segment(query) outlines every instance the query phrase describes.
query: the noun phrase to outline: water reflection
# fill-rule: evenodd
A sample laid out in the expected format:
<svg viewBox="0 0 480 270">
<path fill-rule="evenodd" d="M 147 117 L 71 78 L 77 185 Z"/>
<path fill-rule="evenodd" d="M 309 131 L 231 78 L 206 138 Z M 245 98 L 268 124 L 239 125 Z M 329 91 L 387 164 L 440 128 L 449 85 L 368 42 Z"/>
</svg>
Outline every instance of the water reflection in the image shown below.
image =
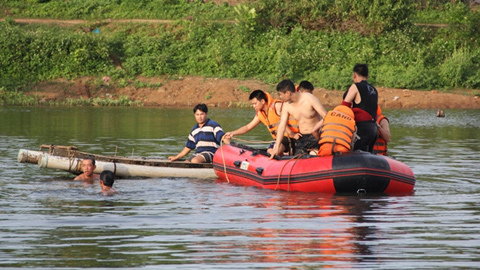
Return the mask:
<svg viewBox="0 0 480 270">
<path fill-rule="evenodd" d="M 30 267 L 48 269 L 56 268 L 207 269 L 312 269 L 327 268 L 380 269 L 478 269 L 479 232 L 480 170 L 478 159 L 480 155 L 480 110 L 447 110 L 445 119 L 435 118 L 435 110 L 386 111 L 392 126 L 391 154 L 412 168 L 417 178 L 414 194 L 406 196 L 340 195 L 272 191 L 200 179 L 124 179 L 116 181 L 115 186 L 121 193 L 111 197 L 100 196 L 100 185 L 85 186 L 70 181 L 74 176 L 67 173 L 16 162 L 18 148 L 37 150 L 40 144 L 51 143 L 79 146 L 84 151 L 110 154 L 116 151 L 121 155 L 166 156 L 182 149 L 188 132 L 194 122 L 190 109 L 126 108 L 46 108 L 0 107 L 0 206 L 0 267 L 9 269 Z M 238 128 L 251 119 L 252 109 L 215 109 L 210 114 L 229 131 Z M 269 138 L 265 129 L 258 128 L 243 139 L 250 140 L 264 140 Z"/>
<path fill-rule="evenodd" d="M 257 224 L 250 227 L 246 232 L 233 230 L 219 232 L 213 235 L 217 236 L 238 239 L 234 242 L 221 245 L 221 250 L 230 253 L 241 252 L 247 256 L 240 258 L 236 257 L 229 262 L 242 263 L 315 263 L 324 262 L 321 267 L 351 267 L 364 261 L 372 262 L 376 260 L 371 249 L 371 242 L 376 241 L 379 234 L 375 217 L 377 213 L 382 213 L 389 202 L 383 197 L 321 195 L 312 193 L 282 192 L 280 194 L 269 198 L 263 201 L 226 205 L 230 208 L 235 207 L 254 208 L 265 213 L 261 216 L 249 220 L 242 217 L 242 221 L 248 224 Z M 208 246 L 209 251 L 215 246 Z"/>
</svg>

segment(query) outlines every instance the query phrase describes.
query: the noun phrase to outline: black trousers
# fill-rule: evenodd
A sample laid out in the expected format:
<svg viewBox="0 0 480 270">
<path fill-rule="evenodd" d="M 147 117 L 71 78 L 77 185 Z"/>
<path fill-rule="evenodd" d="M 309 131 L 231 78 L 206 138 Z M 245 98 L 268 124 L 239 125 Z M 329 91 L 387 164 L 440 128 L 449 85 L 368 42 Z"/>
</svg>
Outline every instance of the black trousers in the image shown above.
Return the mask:
<svg viewBox="0 0 480 270">
<path fill-rule="evenodd" d="M 354 146 L 354 150 L 360 150 L 368 152 L 373 152 L 374 145 L 377 139 L 378 135 L 377 125 L 376 124 L 374 120 L 370 121 L 366 121 L 358 122 L 356 123 L 357 129 L 357 134 L 360 138 L 355 142 Z"/>
</svg>

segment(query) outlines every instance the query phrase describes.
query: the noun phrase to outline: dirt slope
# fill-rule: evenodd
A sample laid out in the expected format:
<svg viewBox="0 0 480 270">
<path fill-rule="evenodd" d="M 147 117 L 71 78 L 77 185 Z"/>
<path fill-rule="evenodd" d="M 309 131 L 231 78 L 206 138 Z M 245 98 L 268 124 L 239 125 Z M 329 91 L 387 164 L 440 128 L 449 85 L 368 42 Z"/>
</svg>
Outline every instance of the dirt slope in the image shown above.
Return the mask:
<svg viewBox="0 0 480 270">
<path fill-rule="evenodd" d="M 101 83 L 92 78 L 83 78 L 72 81 L 60 80 L 36 84 L 29 93 L 39 96 L 43 101 L 56 100 L 63 100 L 67 98 L 90 98 L 99 97 L 106 98 L 111 97 L 128 96 L 132 100 L 140 100 L 147 106 L 161 106 L 190 107 L 200 103 L 205 103 L 210 106 L 227 107 L 249 106 L 248 97 L 250 92 L 256 89 L 261 89 L 272 93 L 276 96 L 275 85 L 252 80 L 219 79 L 215 78 L 189 77 L 172 79 L 155 77 L 156 78 L 139 78 L 137 80 L 148 87 L 138 87 L 130 86 L 122 88 L 116 88 L 110 78 L 104 77 Z M 479 90 L 468 90 L 461 93 L 445 93 L 438 91 L 418 91 L 403 89 L 397 89 L 377 88 L 379 92 L 379 104 L 384 108 L 402 108 L 406 109 L 417 108 L 448 109 L 452 108 L 465 109 L 476 109 L 480 108 Z M 315 88 L 314 93 L 328 109 L 341 103 L 343 91 L 335 91 Z"/>
</svg>

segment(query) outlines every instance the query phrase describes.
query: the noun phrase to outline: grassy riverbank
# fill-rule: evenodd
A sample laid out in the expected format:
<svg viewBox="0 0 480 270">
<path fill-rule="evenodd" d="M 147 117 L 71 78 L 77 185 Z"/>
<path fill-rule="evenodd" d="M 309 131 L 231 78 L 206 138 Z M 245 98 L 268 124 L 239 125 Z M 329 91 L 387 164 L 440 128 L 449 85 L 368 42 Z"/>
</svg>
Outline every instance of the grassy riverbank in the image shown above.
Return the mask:
<svg viewBox="0 0 480 270">
<path fill-rule="evenodd" d="M 371 83 L 381 87 L 449 91 L 453 89 L 480 89 L 480 13 L 460 2 L 453 4 L 449 1 L 433 1 L 437 6 L 420 8 L 415 1 L 384 1 L 381 6 L 372 5 L 368 10 L 356 0 L 348 4 L 313 4 L 309 1 L 255 1 L 236 5 L 178 1 L 88 1 L 58 1 L 19 1 L 0 4 L 6 15 L 1 25 L 0 44 L 0 85 L 6 91 L 29 91 L 39 82 L 60 79 L 71 80 L 85 76 L 101 78 L 106 76 L 112 79 L 111 87 L 128 87 L 139 76 L 149 77 L 168 76 L 192 76 L 245 79 L 254 79 L 267 83 L 275 83 L 287 76 L 297 82 L 304 79 L 312 81 L 316 87 L 328 89 L 344 89 L 351 81 L 351 68 L 357 62 L 367 62 L 371 69 Z M 17 23 L 15 17 L 78 19 L 87 20 L 78 24 L 31 24 Z M 414 25 L 415 21 L 445 23 L 446 27 L 429 27 Z M 133 21 L 120 23 L 108 19 L 154 19 L 163 21 Z"/>
</svg>

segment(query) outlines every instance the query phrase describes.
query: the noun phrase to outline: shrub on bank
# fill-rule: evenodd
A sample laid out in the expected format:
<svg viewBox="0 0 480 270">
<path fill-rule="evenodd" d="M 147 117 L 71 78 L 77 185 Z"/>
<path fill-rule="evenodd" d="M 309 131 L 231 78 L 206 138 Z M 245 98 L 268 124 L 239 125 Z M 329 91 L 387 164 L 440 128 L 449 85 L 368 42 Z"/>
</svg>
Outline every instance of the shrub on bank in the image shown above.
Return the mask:
<svg viewBox="0 0 480 270">
<path fill-rule="evenodd" d="M 39 105 L 48 106 L 143 106 L 143 102 L 136 100 L 132 101 L 129 97 L 125 96 L 120 96 L 117 98 L 108 97 L 110 98 L 88 98 L 86 99 L 81 97 L 73 99 L 74 98 L 68 98 L 64 101 L 52 100 L 44 100 L 39 97 L 35 95 L 27 95 L 22 92 L 13 91 L 9 91 L 4 87 L 0 87 L 0 105 L 8 105 L 35 106 Z"/>
<path fill-rule="evenodd" d="M 234 10 L 239 18 L 237 24 L 219 22 L 208 20 L 180 20 L 165 24 L 131 23 L 111 26 L 99 24 L 97 32 L 85 31 L 80 27 L 31 26 L 16 24 L 14 20 L 8 19 L 1 23 L 0 44 L 0 85 L 12 90 L 25 88 L 30 83 L 58 78 L 73 78 L 81 76 L 110 76 L 119 87 L 135 76 L 183 75 L 234 78 L 255 78 L 273 84 L 286 77 L 299 81 L 308 78 L 315 86 L 330 89 L 343 89 L 351 83 L 351 70 L 354 64 L 361 62 L 368 63 L 371 68 L 371 81 L 378 86 L 423 89 L 480 88 L 480 38 L 475 34 L 480 24 L 480 13 L 456 6 L 451 13 L 451 28 L 433 29 L 413 26 L 405 21 L 412 7 L 395 17 L 382 7 L 373 6 L 367 11 L 356 1 L 340 6 L 312 6 L 309 1 L 265 1 L 256 2 L 258 9 L 240 6 L 235 9 L 228 9 L 228 5 L 214 6 L 220 10 Z M 184 15 L 189 13 L 181 7 L 200 13 L 205 12 L 204 5 L 197 1 L 191 4 L 173 0 L 162 3 Z M 340 16 L 346 7 L 356 22 L 351 30 L 341 29 L 350 18 Z M 105 15 L 110 14 L 105 1 L 98 1 L 97 8 L 90 11 Z M 335 18 L 331 28 L 318 30 L 322 18 Z M 395 7 L 409 5 L 408 1 L 388 2 L 386 6 Z M 126 2 L 118 0 L 118 13 L 128 10 Z M 269 14 L 265 8 L 275 2 L 279 6 Z M 141 1 L 135 4 L 151 7 L 154 1 Z M 291 12 L 288 16 L 282 11 L 281 7 L 289 7 Z M 369 29 L 359 32 L 357 27 L 362 24 Z M 49 5 L 64 5 L 57 1 L 48 1 Z M 94 5 L 92 1 L 83 1 L 85 6 Z M 386 20 L 384 24 L 374 26 L 380 20 Z M 79 0 L 72 3 L 78 10 Z M 384 12 L 373 16 L 374 10 Z M 307 15 L 317 14 L 316 20 Z"/>
<path fill-rule="evenodd" d="M 7 10 L 15 17 L 62 19 L 84 19 L 88 20 L 111 19 L 130 19 L 134 18 L 141 19 L 179 19 L 189 17 L 200 20 L 221 20 L 234 18 L 234 10 L 227 5 L 217 5 L 211 1 L 206 3 L 201 0 L 122 0 L 78 0 L 62 1 L 40 0 L 18 0 L 16 1 L 5 1 L 5 3 L 0 3 L 0 8 Z"/>
</svg>

